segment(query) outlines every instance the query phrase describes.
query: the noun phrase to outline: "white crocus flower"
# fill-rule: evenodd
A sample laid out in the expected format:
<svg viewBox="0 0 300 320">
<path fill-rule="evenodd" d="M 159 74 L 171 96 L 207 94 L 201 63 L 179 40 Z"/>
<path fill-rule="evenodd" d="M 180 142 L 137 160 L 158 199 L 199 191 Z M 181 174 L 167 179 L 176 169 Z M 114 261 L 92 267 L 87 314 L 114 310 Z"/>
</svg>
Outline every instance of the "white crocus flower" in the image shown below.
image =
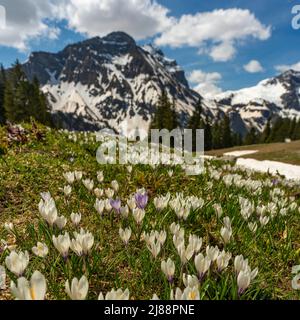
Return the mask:
<svg viewBox="0 0 300 320">
<path fill-rule="evenodd" d="M 84 185 L 87 189 L 88 191 L 92 191 L 94 187 L 94 181 L 89 179 L 84 179 L 86 180 L 82 180 L 82 181 Z"/>
<path fill-rule="evenodd" d="M 83 176 L 83 172 L 81 171 L 75 171 L 74 174 L 77 181 L 80 181 L 81 180 Z"/>
<path fill-rule="evenodd" d="M 65 195 L 65 196 L 69 196 L 70 195 L 72 191 L 72 187 L 69 185 L 67 186 L 65 186 L 63 190 Z"/>
<path fill-rule="evenodd" d="M 76 227 L 78 226 L 81 220 L 81 217 L 82 219 L 81 213 L 72 213 L 70 217 L 71 219 L 72 224 Z"/>
<path fill-rule="evenodd" d="M 238 287 L 238 291 L 239 295 L 243 294 L 245 291 L 249 286 L 251 282 L 251 275 L 248 270 L 243 270 L 239 272 L 237 280 Z"/>
<path fill-rule="evenodd" d="M 6 272 L 4 267 L 2 266 L 0 266 L 0 290 L 5 290 L 6 288 Z"/>
<path fill-rule="evenodd" d="M 222 218 L 221 217 L 223 214 L 223 210 L 220 204 L 214 204 L 213 207 L 216 213 L 218 218 Z"/>
<path fill-rule="evenodd" d="M 198 273 L 198 276 L 200 280 L 203 278 L 209 269 L 211 265 L 211 260 L 208 256 L 204 257 L 205 256 L 201 253 L 197 255 L 194 260 L 195 266 Z"/>
<path fill-rule="evenodd" d="M 139 226 L 142 222 L 145 216 L 145 210 L 137 208 L 135 209 L 133 209 L 132 214 L 134 219 Z"/>
<path fill-rule="evenodd" d="M 99 215 L 102 216 L 104 211 L 105 206 L 105 202 L 102 200 L 96 199 L 95 205 L 94 206 Z"/>
<path fill-rule="evenodd" d="M 162 261 L 161 264 L 161 269 L 162 271 L 166 276 L 169 282 L 172 283 L 173 281 L 174 276 L 175 272 L 175 264 L 169 257 L 167 261 Z"/>
<path fill-rule="evenodd" d="M 73 184 L 75 180 L 75 176 L 74 172 L 67 172 L 63 174 L 64 177 L 69 184 Z"/>
<path fill-rule="evenodd" d="M 158 294 L 153 294 L 153 296 L 151 300 L 155 300 L 154 301 L 156 300 L 160 300 L 158 296 L 156 295 Z"/>
<path fill-rule="evenodd" d="M 32 247 L 32 252 L 37 256 L 43 258 L 45 258 L 47 255 L 49 251 L 49 250 L 46 244 L 39 242 L 38 241 L 37 246 Z"/>
<path fill-rule="evenodd" d="M 167 234 L 165 230 L 162 230 L 159 234 L 158 232 L 157 238 L 156 236 L 158 242 L 163 246 L 166 240 L 167 236 Z"/>
<path fill-rule="evenodd" d="M 119 230 L 119 234 L 121 239 L 125 244 L 126 245 L 128 245 L 129 240 L 131 236 L 132 232 L 131 228 L 126 228 L 124 231 L 121 227 Z"/>
<path fill-rule="evenodd" d="M 96 188 L 94 191 L 94 193 L 97 198 L 101 198 L 103 196 L 104 192 L 102 189 Z"/>
<path fill-rule="evenodd" d="M 116 192 L 120 191 L 119 190 L 119 183 L 115 180 L 111 182 L 112 189 Z"/>
<path fill-rule="evenodd" d="M 97 174 L 97 178 L 98 182 L 101 182 L 99 183 L 103 182 L 104 178 L 103 172 L 98 172 Z"/>
<path fill-rule="evenodd" d="M 155 242 L 155 241 L 153 242 L 149 245 L 147 245 L 148 248 L 154 258 L 156 259 L 159 254 L 161 250 L 161 244 L 159 242 Z"/>
<path fill-rule="evenodd" d="M 7 268 L 13 273 L 17 276 L 19 277 L 23 275 L 26 268 L 27 268 L 29 261 L 29 255 L 27 251 L 18 253 L 14 251 L 12 251 L 9 256 L 6 257 L 5 262 Z"/>
<path fill-rule="evenodd" d="M 199 289 L 199 283 L 200 285 L 198 277 L 194 275 L 186 275 L 184 272 L 183 274 L 183 282 L 185 286 L 185 287 L 189 287 L 191 288 L 198 287 Z"/>
<path fill-rule="evenodd" d="M 129 290 L 127 289 L 123 291 L 122 289 L 117 289 L 119 290 L 112 289 L 111 291 L 106 294 L 105 299 L 104 297 L 102 293 L 102 291 L 99 295 L 98 300 L 114 300 L 118 301 L 123 300 L 129 300 L 130 294 Z"/>
<path fill-rule="evenodd" d="M 296 274 L 300 273 L 300 265 L 295 265 L 297 266 L 293 266 L 292 269 L 292 274 Z"/>
<path fill-rule="evenodd" d="M 192 248 L 194 252 L 194 254 L 198 254 L 196 253 L 200 252 L 202 245 L 203 239 L 195 235 L 190 235 L 189 238 L 189 245 L 193 247 Z"/>
<path fill-rule="evenodd" d="M 263 216 L 265 217 L 261 216 L 259 220 L 262 226 L 263 226 L 267 225 L 270 219 L 268 216 Z"/>
<path fill-rule="evenodd" d="M 242 270 L 245 270 L 248 266 L 248 259 L 244 259 L 243 255 L 238 255 L 240 256 L 236 256 L 234 262 L 234 266 L 236 274 L 240 274 L 238 273 Z"/>
<path fill-rule="evenodd" d="M 164 209 L 168 206 L 169 199 L 168 199 L 164 197 L 156 197 L 156 199 L 155 197 L 153 201 L 155 208 L 159 211 L 160 211 Z"/>
<path fill-rule="evenodd" d="M 71 242 L 70 239 L 69 233 L 66 232 L 64 235 L 60 235 L 57 237 L 54 236 L 52 237 L 53 243 L 55 247 L 63 257 L 65 260 L 68 256 L 68 254 Z"/>
<path fill-rule="evenodd" d="M 29 281 L 23 277 L 18 279 L 17 282 L 17 286 L 12 280 L 11 284 L 11 288 L 10 288 L 12 293 L 16 298 L 16 300 L 44 300 L 45 298 L 47 288 L 46 281 L 45 277 L 38 271 L 35 271 Z"/>
<path fill-rule="evenodd" d="M 300 273 L 295 276 L 294 277 L 292 280 L 292 288 L 295 290 L 300 290 Z"/>
<path fill-rule="evenodd" d="M 232 234 L 232 229 L 228 229 L 227 227 L 222 227 L 220 232 L 221 234 L 221 236 L 225 244 L 228 244 L 230 242 Z"/>
<path fill-rule="evenodd" d="M 223 250 L 219 255 L 216 262 L 217 262 L 217 267 L 219 272 L 220 272 L 227 268 L 230 260 L 232 256 L 231 253 L 227 253 Z"/>
<path fill-rule="evenodd" d="M 137 205 L 136 207 L 136 202 L 134 198 L 130 199 L 128 199 L 127 202 L 128 207 L 132 210 L 136 209 Z"/>
<path fill-rule="evenodd" d="M 67 219 L 63 216 L 61 216 L 56 219 L 54 224 L 58 227 L 59 230 L 61 230 L 65 227 L 67 223 Z"/>
<path fill-rule="evenodd" d="M 108 188 L 104 190 L 106 197 L 110 199 L 114 197 L 115 191 L 113 189 L 109 188 Z"/>
<path fill-rule="evenodd" d="M 69 282 L 70 281 L 66 281 L 65 286 L 65 290 L 69 297 L 73 300 L 85 300 L 87 296 L 89 287 L 89 284 L 87 278 L 84 276 L 83 275 L 79 281 L 77 278 L 73 278 L 73 279 L 71 283 L 71 288 Z"/>
<path fill-rule="evenodd" d="M 49 198 L 51 199 L 44 200 L 42 199 L 39 204 L 39 211 L 41 215 L 46 221 L 50 226 L 53 226 L 58 216 L 58 214 L 55 202 L 53 198 Z"/>
<path fill-rule="evenodd" d="M 14 224 L 12 223 L 5 223 L 4 226 L 5 230 L 9 233 L 14 233 Z"/>
<path fill-rule="evenodd" d="M 217 246 L 213 247 L 207 246 L 206 249 L 206 253 L 209 258 L 212 262 L 216 261 L 219 254 L 219 248 Z"/>
<path fill-rule="evenodd" d="M 127 219 L 129 215 L 129 208 L 126 204 L 125 206 L 120 208 L 120 212 L 121 216 L 125 219 Z"/>
<path fill-rule="evenodd" d="M 73 239 L 70 246 L 73 251 L 78 255 L 81 256 L 82 254 L 84 255 L 88 255 L 92 248 L 94 244 L 94 236 L 89 232 L 87 232 L 82 229 L 81 229 L 80 233 L 74 232 L 75 239 Z"/>
<path fill-rule="evenodd" d="M 180 257 L 182 265 L 185 265 L 192 257 L 194 253 L 192 246 L 187 246 L 187 248 L 185 248 L 185 246 L 183 242 L 181 242 L 181 243 L 177 248 L 178 253 Z"/>
<path fill-rule="evenodd" d="M 258 226 L 256 222 L 250 222 L 249 224 L 248 222 L 248 226 L 249 230 L 253 233 L 256 233 Z"/>
<path fill-rule="evenodd" d="M 223 221 L 224 225 L 226 228 L 231 230 L 232 229 L 231 222 L 230 218 L 227 216 L 223 218 Z"/>
<path fill-rule="evenodd" d="M 200 294 L 198 286 L 192 288 L 191 287 L 187 287 L 183 292 L 178 288 L 176 289 L 175 296 L 175 300 L 200 300 Z M 172 289 L 170 299 L 173 300 L 174 300 L 174 294 Z"/>
<path fill-rule="evenodd" d="M 104 205 L 106 212 L 110 213 L 112 210 L 113 209 L 111 205 L 111 201 L 110 199 L 106 199 L 105 201 L 104 199 Z"/>
</svg>

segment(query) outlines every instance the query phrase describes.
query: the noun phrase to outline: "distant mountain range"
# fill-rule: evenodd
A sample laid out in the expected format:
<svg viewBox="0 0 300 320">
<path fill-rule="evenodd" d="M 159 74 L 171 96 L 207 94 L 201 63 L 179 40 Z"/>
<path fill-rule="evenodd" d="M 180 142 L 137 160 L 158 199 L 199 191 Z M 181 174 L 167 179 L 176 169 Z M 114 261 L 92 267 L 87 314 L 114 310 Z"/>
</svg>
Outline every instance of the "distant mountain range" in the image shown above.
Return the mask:
<svg viewBox="0 0 300 320">
<path fill-rule="evenodd" d="M 37 76 L 45 93 L 49 100 L 54 118 L 69 129 L 80 130 L 95 130 L 107 127 L 126 134 L 128 130 L 134 130 L 138 128 L 148 129 L 152 117 L 160 94 L 163 89 L 176 104 L 176 108 L 181 124 L 185 126 L 199 99 L 200 95 L 189 87 L 184 71 L 180 68 L 175 60 L 171 60 L 165 57 L 162 51 L 150 45 L 138 46 L 132 37 L 122 32 L 114 32 L 102 38 L 97 37 L 78 43 L 70 45 L 59 53 L 35 52 L 30 55 L 29 60 L 22 66 L 29 79 Z M 257 86 L 237 91 L 222 93 L 211 100 L 203 99 L 204 114 L 214 121 L 219 113 L 228 113 L 232 121 L 232 128 L 243 135 L 252 125 L 261 131 L 270 116 L 278 116 L 289 117 L 300 116 L 299 92 L 300 84 L 300 72 L 288 71 L 280 76 L 260 82 Z"/>
</svg>

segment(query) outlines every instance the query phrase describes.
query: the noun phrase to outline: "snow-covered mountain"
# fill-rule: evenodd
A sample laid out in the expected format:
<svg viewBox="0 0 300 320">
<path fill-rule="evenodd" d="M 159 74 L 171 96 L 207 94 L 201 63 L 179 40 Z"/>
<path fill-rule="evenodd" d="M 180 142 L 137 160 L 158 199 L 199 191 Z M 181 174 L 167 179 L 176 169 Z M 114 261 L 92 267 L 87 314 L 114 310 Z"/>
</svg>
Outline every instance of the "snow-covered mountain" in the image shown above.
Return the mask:
<svg viewBox="0 0 300 320">
<path fill-rule="evenodd" d="M 77 129 L 97 129 L 107 127 L 114 129 L 118 132 L 123 132 L 126 128 L 133 130 L 138 127 L 147 130 L 158 99 L 163 89 L 167 92 L 170 98 L 175 100 L 178 115 L 183 123 L 187 121 L 200 97 L 197 93 L 190 89 L 183 70 L 177 65 L 176 61 L 166 58 L 160 50 L 150 45 L 141 47 L 128 35 L 122 32 L 114 32 L 103 38 L 97 37 L 78 43 L 67 46 L 64 50 L 56 54 L 43 52 L 32 53 L 29 59 L 24 65 L 24 70 L 30 79 L 37 76 L 47 96 L 52 108 L 52 112 L 56 118 L 68 128 Z"/>
<path fill-rule="evenodd" d="M 167 92 L 170 99 L 175 101 L 177 112 L 182 125 L 186 124 L 189 117 L 193 112 L 199 99 L 200 95 L 191 89 L 186 79 L 184 71 L 177 65 L 176 61 L 166 58 L 161 50 L 150 45 L 139 47 L 132 37 L 122 32 L 114 32 L 102 38 L 97 37 L 68 46 L 59 53 L 35 52 L 30 55 L 29 59 L 23 66 L 25 72 L 30 79 L 37 76 L 50 102 L 54 118 L 67 129 L 84 130 L 95 130 L 103 128 L 110 128 L 125 134 L 138 128 L 147 131 L 159 97 L 163 89 Z M 214 99 L 208 100 L 203 98 L 203 104 L 204 116 L 208 115 L 211 120 L 217 119 L 218 114 L 229 113 L 233 130 L 243 135 L 252 126 L 262 131 L 269 117 L 276 116 L 289 117 L 300 116 L 300 72 L 288 71 L 278 76 L 262 81 L 256 86 L 236 91 L 230 91 L 217 95 Z"/>
<path fill-rule="evenodd" d="M 300 72 L 290 70 L 276 77 L 262 81 L 255 86 L 237 91 L 228 91 L 218 95 L 215 98 L 211 103 L 213 106 L 216 102 L 216 107 L 230 114 L 233 128 L 238 132 L 243 133 L 252 126 L 253 126 L 262 132 L 268 119 L 274 117 L 279 117 L 300 118 Z"/>
</svg>

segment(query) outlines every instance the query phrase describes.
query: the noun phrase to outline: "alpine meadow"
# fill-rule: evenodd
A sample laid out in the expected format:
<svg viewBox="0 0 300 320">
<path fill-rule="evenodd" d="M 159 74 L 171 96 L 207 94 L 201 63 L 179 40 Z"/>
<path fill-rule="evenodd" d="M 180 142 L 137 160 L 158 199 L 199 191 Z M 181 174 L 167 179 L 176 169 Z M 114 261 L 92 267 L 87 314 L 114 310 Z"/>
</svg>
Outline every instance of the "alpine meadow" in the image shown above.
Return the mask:
<svg viewBox="0 0 300 320">
<path fill-rule="evenodd" d="M 298 17 L 299 7 L 275 0 L 278 4 L 270 9 L 267 0 L 245 4 L 235 0 L 207 2 L 188 0 L 183 4 L 173 0 L 71 0 L 59 1 L 17 0 L 0 0 L 0 13 L 5 19 L 0 27 L 0 300 L 158 300 L 163 301 L 210 300 L 300 300 L 300 70 Z M 103 314 L 136 316 L 140 313 L 139 306 L 119 308 L 112 303 Z M 162 309 L 152 307 L 157 317 L 162 315 Z"/>
</svg>

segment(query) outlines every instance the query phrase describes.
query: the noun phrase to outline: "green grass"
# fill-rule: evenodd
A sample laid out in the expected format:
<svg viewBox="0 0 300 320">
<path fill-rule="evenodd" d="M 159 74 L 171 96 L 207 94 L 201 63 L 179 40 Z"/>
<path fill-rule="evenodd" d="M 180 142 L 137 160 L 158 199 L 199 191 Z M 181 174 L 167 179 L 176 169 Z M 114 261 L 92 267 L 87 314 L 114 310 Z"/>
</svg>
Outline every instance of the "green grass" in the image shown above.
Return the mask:
<svg viewBox="0 0 300 320">
<path fill-rule="evenodd" d="M 35 270 L 39 270 L 47 279 L 47 299 L 68 299 L 64 287 L 66 280 L 86 274 L 90 286 L 88 299 L 96 299 L 101 291 L 105 293 L 114 288 L 130 289 L 131 299 L 150 299 L 155 292 L 162 299 L 170 299 L 170 286 L 161 270 L 161 261 L 170 257 L 176 264 L 174 287 L 184 288 L 181 277 L 182 272 L 196 274 L 193 258 L 183 269 L 168 227 L 173 222 L 179 223 L 185 230 L 187 244 L 189 234 L 195 234 L 203 238 L 201 253 L 205 253 L 205 245 L 213 245 L 232 253 L 233 258 L 226 270 L 218 273 L 213 267 L 200 286 L 200 295 L 202 299 L 237 299 L 237 287 L 233 264 L 234 257 L 241 254 L 248 259 L 251 268 L 259 267 L 258 276 L 240 299 L 298 299 L 300 294 L 291 288 L 291 267 L 300 263 L 300 214 L 298 210 L 290 210 L 286 216 L 278 215 L 264 227 L 259 226 L 255 236 L 251 233 L 240 213 L 239 196 L 249 199 L 257 205 L 266 205 L 272 201 L 271 192 L 275 187 L 264 187 L 257 193 L 236 185 L 227 186 L 222 179 L 223 175 L 238 174 L 247 179 L 262 181 L 271 180 L 270 176 L 262 174 L 254 174 L 248 177 L 247 173 L 237 170 L 230 164 L 220 161 L 206 162 L 207 172 L 198 176 L 186 176 L 184 171 L 179 167 L 173 167 L 174 173 L 172 177 L 167 174 L 171 167 L 161 166 L 155 169 L 145 165 L 135 165 L 131 174 L 127 173 L 126 166 L 112 165 L 99 165 L 96 160 L 97 143 L 90 141 L 86 143 L 82 136 L 77 143 L 68 139 L 68 135 L 40 127 L 45 136 L 42 140 L 38 140 L 28 124 L 28 140 L 25 144 L 7 143 L 5 128 L 0 128 L 0 146 L 4 152 L 0 160 L 0 238 L 17 245 L 18 250 L 27 250 L 30 254 L 30 262 L 25 274 L 28 279 Z M 131 214 L 128 220 L 106 215 L 101 218 L 94 209 L 95 195 L 87 190 L 81 182 L 75 182 L 72 186 L 72 194 L 68 199 L 64 195 L 62 189 L 67 183 L 62 175 L 65 171 L 83 170 L 85 178 L 93 179 L 96 187 L 103 189 L 108 188 L 112 180 L 118 180 L 120 187 L 117 197 L 125 204 L 130 195 L 140 188 L 145 188 L 149 194 L 149 203 L 146 209 L 146 216 L 140 229 L 136 224 Z M 72 252 L 66 264 L 52 244 L 52 235 L 62 234 L 58 229 L 48 227 L 39 214 L 38 206 L 41 192 L 50 191 L 56 202 L 59 214 L 68 218 L 66 229 L 72 238 L 74 229 L 69 218 L 71 213 L 80 211 L 82 215 L 81 227 L 93 233 L 95 241 L 91 254 L 87 258 L 78 257 Z M 193 195 L 204 199 L 204 206 L 200 209 L 192 211 L 186 221 L 179 221 L 170 206 L 158 213 L 153 203 L 153 198 L 169 193 L 173 196 L 179 192 L 186 196 Z M 164 230 L 168 232 L 167 240 L 157 259 L 153 258 L 140 236 L 143 231 Z M 229 244 L 224 245 L 220 235 L 220 230 L 223 225 L 222 220 L 217 218 L 213 207 L 214 203 L 221 203 L 224 212 L 223 216 L 229 216 L 232 222 L 233 238 Z M 39 241 L 46 243 L 49 248 L 49 254 L 44 260 L 34 256 L 30 249 Z M 126 249 L 119 236 L 119 228 L 130 226 L 133 234 Z M 280 184 L 279 187 L 285 194 L 280 200 L 288 199 L 299 191 L 297 187 Z M 13 222 L 16 230 L 15 236 L 8 233 L 3 226 L 5 222 Z M 104 183 L 96 183 L 97 172 L 102 170 L 104 174 Z M 13 299 L 8 290 L 0 292 L 0 299 Z M 208 173 L 214 169 L 220 172 L 221 178 L 216 180 Z M 5 257 L 9 254 L 7 250 L 0 254 L 0 264 L 4 265 Z M 15 281 L 16 277 L 8 271 L 9 278 Z M 254 215 L 253 221 L 258 221 Z"/>
</svg>

